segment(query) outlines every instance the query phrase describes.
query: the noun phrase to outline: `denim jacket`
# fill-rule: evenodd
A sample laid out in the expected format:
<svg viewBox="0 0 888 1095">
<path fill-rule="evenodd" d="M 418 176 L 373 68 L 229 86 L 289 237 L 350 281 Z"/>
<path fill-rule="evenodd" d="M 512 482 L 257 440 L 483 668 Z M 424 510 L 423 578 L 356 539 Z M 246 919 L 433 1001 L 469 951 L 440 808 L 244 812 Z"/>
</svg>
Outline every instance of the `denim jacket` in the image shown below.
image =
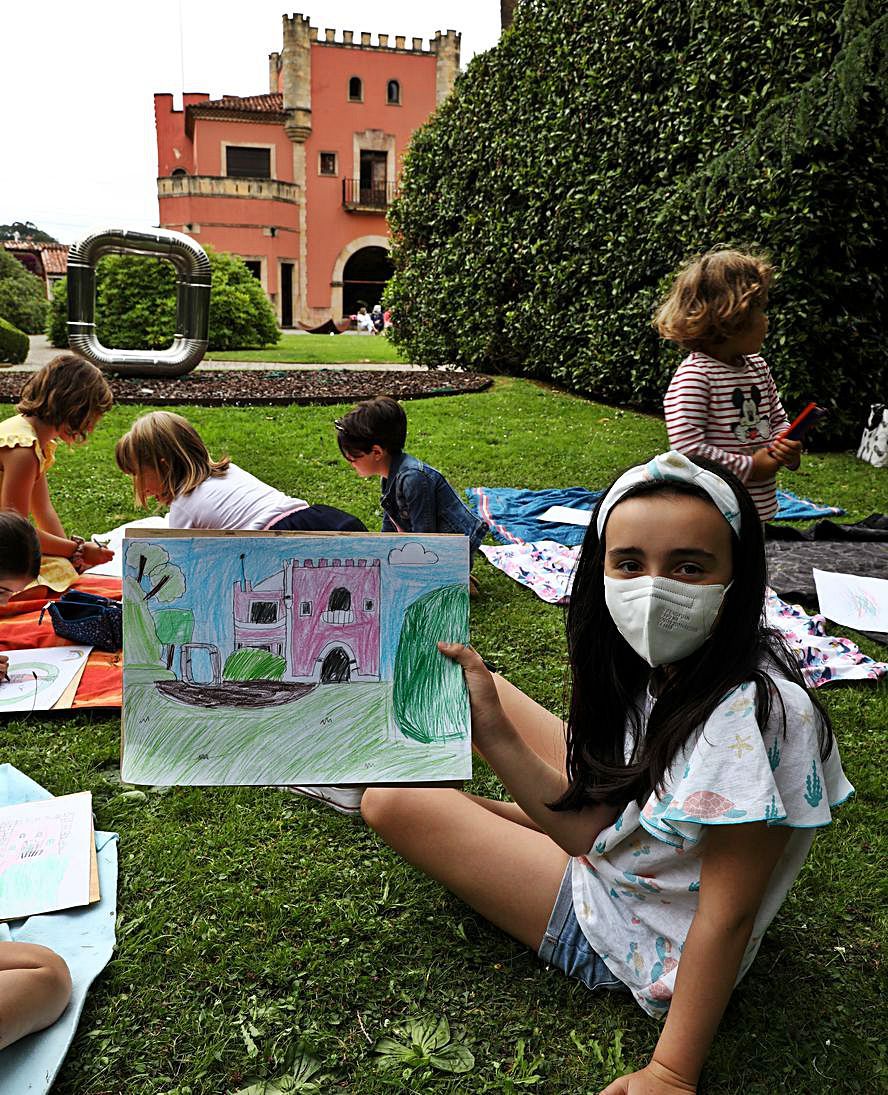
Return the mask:
<svg viewBox="0 0 888 1095">
<path fill-rule="evenodd" d="M 388 477 L 382 479 L 382 486 L 383 532 L 434 533 L 460 533 L 469 536 L 470 555 L 474 554 L 488 530 L 488 526 L 472 514 L 440 472 L 403 451 L 393 458 Z"/>
</svg>

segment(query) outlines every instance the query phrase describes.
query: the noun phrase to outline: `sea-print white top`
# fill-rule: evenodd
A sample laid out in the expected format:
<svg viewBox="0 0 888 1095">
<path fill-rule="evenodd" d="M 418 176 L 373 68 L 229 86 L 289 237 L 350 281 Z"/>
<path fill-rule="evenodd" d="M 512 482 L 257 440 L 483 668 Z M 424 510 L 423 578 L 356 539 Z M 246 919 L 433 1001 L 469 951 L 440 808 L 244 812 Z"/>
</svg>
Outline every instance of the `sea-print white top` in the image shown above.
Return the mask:
<svg viewBox="0 0 888 1095">
<path fill-rule="evenodd" d="M 629 987 L 640 1006 L 652 1016 L 662 1017 L 670 1005 L 681 953 L 698 905 L 701 853 L 708 826 L 766 821 L 794 829 L 768 884 L 737 977 L 738 983 L 751 965 L 766 930 L 798 874 L 812 844 L 816 829 L 831 824 L 830 808 L 846 800 L 854 790 L 843 773 L 837 744 L 825 762 L 820 761 L 815 710 L 804 689 L 774 674 L 777 690 L 768 724 L 762 731 L 755 717 L 755 686 L 748 682 L 730 692 L 675 759 L 660 795 L 653 793 L 642 808 L 631 802 L 612 826 L 603 830 L 588 855 L 572 859 L 573 906 L 584 935 L 612 972 Z M 786 736 L 782 730 L 780 698 L 786 709 Z M 653 701 L 648 696 L 645 722 Z"/>
</svg>

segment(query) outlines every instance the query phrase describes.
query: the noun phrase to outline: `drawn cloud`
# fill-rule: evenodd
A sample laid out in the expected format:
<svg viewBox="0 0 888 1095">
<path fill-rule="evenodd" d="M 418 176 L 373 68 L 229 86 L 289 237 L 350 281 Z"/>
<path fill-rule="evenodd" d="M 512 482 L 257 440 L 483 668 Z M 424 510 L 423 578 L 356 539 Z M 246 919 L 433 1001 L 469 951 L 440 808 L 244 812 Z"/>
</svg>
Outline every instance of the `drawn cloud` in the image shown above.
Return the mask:
<svg viewBox="0 0 888 1095">
<path fill-rule="evenodd" d="M 426 549 L 421 543 L 414 541 L 406 543 L 403 547 L 391 550 L 388 557 L 388 564 L 393 565 L 408 565 L 415 566 L 436 564 L 439 560 L 438 555 Z"/>
</svg>

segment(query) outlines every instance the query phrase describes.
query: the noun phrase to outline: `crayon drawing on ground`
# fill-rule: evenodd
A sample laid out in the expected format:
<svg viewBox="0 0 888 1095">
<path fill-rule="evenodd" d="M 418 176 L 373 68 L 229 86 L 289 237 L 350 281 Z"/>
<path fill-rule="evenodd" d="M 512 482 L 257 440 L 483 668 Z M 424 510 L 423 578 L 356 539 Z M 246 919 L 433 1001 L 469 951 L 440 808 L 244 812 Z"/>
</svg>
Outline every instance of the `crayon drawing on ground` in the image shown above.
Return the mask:
<svg viewBox="0 0 888 1095">
<path fill-rule="evenodd" d="M 468 550 L 466 537 L 445 535 L 311 535 L 220 533 L 162 533 L 152 530 L 125 540 L 122 776 L 129 783 L 169 785 L 250 785 L 449 781 L 472 778 L 468 697 L 460 668 L 437 651 L 436 641 L 468 642 Z"/>
</svg>

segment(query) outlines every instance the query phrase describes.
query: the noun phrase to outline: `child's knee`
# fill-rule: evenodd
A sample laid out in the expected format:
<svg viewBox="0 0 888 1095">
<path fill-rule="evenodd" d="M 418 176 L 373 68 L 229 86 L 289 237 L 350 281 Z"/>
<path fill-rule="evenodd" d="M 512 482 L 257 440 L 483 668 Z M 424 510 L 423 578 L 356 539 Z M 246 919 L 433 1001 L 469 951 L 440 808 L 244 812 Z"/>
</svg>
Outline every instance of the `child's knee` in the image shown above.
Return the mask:
<svg viewBox="0 0 888 1095">
<path fill-rule="evenodd" d="M 398 796 L 402 794 L 401 788 L 371 786 L 366 788 L 363 794 L 360 807 L 362 818 L 368 826 L 381 833 L 394 823 L 399 811 Z"/>
</svg>

